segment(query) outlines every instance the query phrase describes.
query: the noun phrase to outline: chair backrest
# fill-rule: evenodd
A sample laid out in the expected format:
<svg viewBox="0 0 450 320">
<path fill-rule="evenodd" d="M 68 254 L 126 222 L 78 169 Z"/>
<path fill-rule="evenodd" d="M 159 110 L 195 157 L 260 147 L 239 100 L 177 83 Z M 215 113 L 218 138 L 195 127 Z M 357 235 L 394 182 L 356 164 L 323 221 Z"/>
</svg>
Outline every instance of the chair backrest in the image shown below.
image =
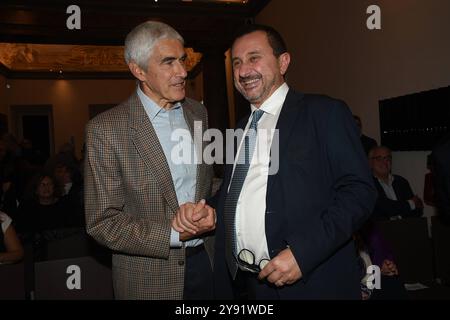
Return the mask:
<svg viewBox="0 0 450 320">
<path fill-rule="evenodd" d="M 404 218 L 406 219 L 381 221 L 376 223 L 386 241 L 391 245 L 399 271 L 401 279 L 406 283 L 413 283 L 434 280 L 433 265 L 433 255 L 431 241 L 428 235 L 428 227 L 426 218 Z"/>
<path fill-rule="evenodd" d="M 101 263 L 93 257 L 88 256 L 69 259 L 47 261 L 35 263 L 35 284 L 34 299 L 39 300 L 57 299 L 60 300 L 102 300 L 113 299 L 112 275 L 110 267 Z"/>
<path fill-rule="evenodd" d="M 0 265 L 0 300 L 24 300 L 26 297 L 25 290 L 24 267 L 24 263 L 19 263 L 17 264 L 10 264 Z"/>
<path fill-rule="evenodd" d="M 90 255 L 90 241 L 89 237 L 83 229 L 79 228 L 74 228 L 70 229 L 62 229 L 52 230 L 55 236 L 51 241 L 46 241 L 45 254 L 45 260 L 53 260 L 66 259 L 86 256 Z"/>
<path fill-rule="evenodd" d="M 444 224 L 436 217 L 432 217 L 431 221 L 432 223 L 432 234 L 435 263 L 436 272 L 436 276 L 441 279 L 446 283 L 450 283 L 450 226 Z"/>
</svg>

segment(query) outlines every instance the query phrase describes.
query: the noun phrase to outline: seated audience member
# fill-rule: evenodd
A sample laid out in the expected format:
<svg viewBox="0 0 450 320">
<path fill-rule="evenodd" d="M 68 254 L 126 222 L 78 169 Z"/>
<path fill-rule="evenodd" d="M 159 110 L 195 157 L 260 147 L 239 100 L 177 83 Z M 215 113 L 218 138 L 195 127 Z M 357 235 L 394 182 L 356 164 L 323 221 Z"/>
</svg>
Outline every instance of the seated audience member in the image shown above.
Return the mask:
<svg viewBox="0 0 450 320">
<path fill-rule="evenodd" d="M 63 187 L 62 191 L 64 196 L 68 196 L 73 200 L 81 203 L 83 196 L 81 177 L 80 177 L 78 172 L 76 172 L 76 168 L 67 165 L 63 163 L 57 163 L 53 173 L 59 184 Z"/>
<path fill-rule="evenodd" d="M 444 224 L 450 225 L 450 135 L 446 135 L 433 150 L 432 154 L 432 158 L 434 173 L 434 177 L 436 200 L 438 211 L 438 216 Z"/>
<path fill-rule="evenodd" d="M 367 155 L 372 148 L 377 146 L 378 144 L 376 140 L 363 134 L 362 131 L 362 123 L 360 117 L 356 115 L 353 115 L 353 119 L 354 118 L 358 128 L 359 128 L 361 142 L 363 146 L 364 150 L 366 154 Z"/>
<path fill-rule="evenodd" d="M 75 154 L 75 147 L 70 143 L 66 143 L 61 146 L 56 154 L 48 159 L 45 165 L 45 171 L 50 173 L 54 173 L 57 166 L 64 165 L 68 168 L 74 168 L 71 170 L 75 176 L 82 175 L 78 172 L 79 170 L 80 162 L 77 158 Z"/>
<path fill-rule="evenodd" d="M 81 176 L 79 174 L 76 167 L 72 167 L 64 163 L 57 163 L 54 170 L 54 176 L 58 183 L 62 188 L 62 194 L 61 201 L 67 202 L 67 206 L 71 211 L 70 215 L 76 220 L 77 226 L 84 227 L 85 223 L 84 214 L 84 197 L 83 190 L 84 190 Z"/>
<path fill-rule="evenodd" d="M 10 217 L 1 211 L 0 213 L 1 230 L 0 235 L 0 264 L 13 263 L 19 262 L 23 258 L 24 252 L 23 248 L 14 228 L 11 223 L 12 221 Z"/>
<path fill-rule="evenodd" d="M 32 241 L 35 248 L 35 254 L 40 258 L 40 254 L 45 251 L 45 246 L 47 242 L 59 239 L 65 237 L 65 233 L 75 228 L 79 228 L 78 217 L 74 215 L 67 201 L 61 201 L 61 190 L 55 179 L 48 175 L 44 174 L 38 174 L 33 180 L 30 188 L 28 200 L 20 203 L 17 224 L 19 231 L 25 240 Z"/>
<path fill-rule="evenodd" d="M 16 158 L 17 190 L 19 202 L 23 200 L 25 196 L 26 190 L 30 180 L 43 169 L 43 165 L 46 160 L 46 156 L 39 150 L 33 147 L 32 141 L 28 139 L 25 139 L 21 142 L 20 147 L 19 154 Z"/>
<path fill-rule="evenodd" d="M 62 196 L 71 203 L 71 206 L 76 207 L 78 212 L 82 212 L 79 214 L 84 217 L 83 202 L 84 202 L 82 174 L 79 170 L 80 163 L 79 162 L 75 155 L 75 147 L 70 143 L 65 143 L 60 148 L 58 153 L 54 157 L 49 158 L 45 166 L 45 171 L 52 174 L 58 182 L 62 188 Z"/>
<path fill-rule="evenodd" d="M 407 293 L 403 283 L 399 277 L 399 272 L 391 248 L 370 219 L 354 236 L 356 246 L 360 264 L 361 272 L 361 291 L 363 300 L 374 300 L 407 299 Z M 381 276 L 381 289 L 370 289 L 367 285 L 369 278 L 371 274 L 367 274 L 367 268 L 371 265 L 375 265 L 380 268 Z"/>
<path fill-rule="evenodd" d="M 410 217 L 418 217 L 423 215 L 423 202 L 418 196 L 413 194 L 411 187 L 406 179 L 398 175 L 391 174 L 392 160 L 392 155 L 389 148 L 382 146 L 378 146 L 371 149 L 369 153 L 369 164 L 374 177 L 374 182 L 378 192 L 378 198 L 372 216 L 375 219 L 392 219 Z"/>
</svg>

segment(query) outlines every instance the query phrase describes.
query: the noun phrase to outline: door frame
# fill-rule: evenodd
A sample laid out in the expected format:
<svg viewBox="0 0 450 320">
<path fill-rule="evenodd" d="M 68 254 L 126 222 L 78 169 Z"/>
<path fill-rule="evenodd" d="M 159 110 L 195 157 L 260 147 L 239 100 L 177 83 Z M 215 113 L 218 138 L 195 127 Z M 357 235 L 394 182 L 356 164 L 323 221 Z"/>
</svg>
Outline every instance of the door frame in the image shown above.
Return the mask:
<svg viewBox="0 0 450 320">
<path fill-rule="evenodd" d="M 53 108 L 52 104 L 41 104 L 37 105 L 10 105 L 11 123 L 11 131 L 17 138 L 19 142 L 23 140 L 23 116 L 29 116 L 41 115 L 47 116 L 48 120 L 49 131 L 49 135 L 50 157 L 55 154 L 54 133 Z"/>
</svg>

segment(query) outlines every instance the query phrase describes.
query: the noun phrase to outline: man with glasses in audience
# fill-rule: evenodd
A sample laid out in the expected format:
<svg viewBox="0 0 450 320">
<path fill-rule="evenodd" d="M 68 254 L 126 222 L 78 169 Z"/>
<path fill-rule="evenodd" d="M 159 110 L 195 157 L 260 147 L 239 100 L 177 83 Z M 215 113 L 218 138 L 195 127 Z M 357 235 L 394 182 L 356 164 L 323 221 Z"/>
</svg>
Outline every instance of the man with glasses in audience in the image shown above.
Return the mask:
<svg viewBox="0 0 450 320">
<path fill-rule="evenodd" d="M 372 170 L 375 185 L 378 191 L 378 196 L 372 218 L 377 219 L 396 219 L 408 217 L 420 217 L 423 213 L 423 202 L 418 196 L 414 194 L 408 181 L 404 178 L 398 175 L 391 174 L 392 164 L 392 154 L 390 149 L 384 146 L 378 146 L 371 149 L 369 153 L 369 164 Z"/>
</svg>

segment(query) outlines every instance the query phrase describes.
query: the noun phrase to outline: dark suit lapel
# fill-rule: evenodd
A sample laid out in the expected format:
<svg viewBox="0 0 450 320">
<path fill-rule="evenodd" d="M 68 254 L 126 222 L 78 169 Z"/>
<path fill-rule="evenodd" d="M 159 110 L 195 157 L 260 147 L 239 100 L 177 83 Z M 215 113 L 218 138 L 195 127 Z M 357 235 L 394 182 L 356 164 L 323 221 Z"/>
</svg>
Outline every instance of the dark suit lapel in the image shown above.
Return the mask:
<svg viewBox="0 0 450 320">
<path fill-rule="evenodd" d="M 152 124 L 151 123 L 137 94 L 135 94 L 130 100 L 130 106 L 129 110 L 130 118 L 130 126 L 132 129 L 132 140 L 142 160 L 150 171 L 157 181 L 161 191 L 161 193 L 166 200 L 172 212 L 176 212 L 178 208 L 178 202 L 170 170 L 161 145 Z"/>
<path fill-rule="evenodd" d="M 196 114 L 194 113 L 192 108 L 189 102 L 185 101 L 182 105 L 184 117 L 186 122 L 188 126 L 194 143 L 196 143 L 195 147 L 197 154 L 197 159 L 199 162 L 197 165 L 196 181 L 196 185 L 195 202 L 199 201 L 201 186 L 203 186 L 208 182 L 204 179 L 207 179 L 206 171 L 207 169 L 206 165 L 202 159 L 203 155 L 203 151 L 205 147 L 205 143 L 203 140 L 203 135 L 205 128 L 201 118 Z M 195 138 L 194 133 L 201 136 Z"/>
<path fill-rule="evenodd" d="M 281 161 L 286 155 L 286 150 L 289 142 L 289 138 L 292 130 L 297 120 L 299 114 L 301 110 L 301 102 L 303 98 L 303 94 L 294 92 L 293 90 L 289 90 L 284 103 L 283 104 L 278 121 L 276 127 L 278 131 L 279 135 L 279 141 L 278 145 L 279 157 L 278 156 L 279 165 L 281 165 Z M 268 176 L 267 194 L 270 194 L 271 188 L 275 180 L 278 176 L 278 174 L 273 174 Z M 277 151 L 277 146 L 272 144 L 271 151 L 271 162 L 272 160 L 272 153 Z"/>
</svg>

